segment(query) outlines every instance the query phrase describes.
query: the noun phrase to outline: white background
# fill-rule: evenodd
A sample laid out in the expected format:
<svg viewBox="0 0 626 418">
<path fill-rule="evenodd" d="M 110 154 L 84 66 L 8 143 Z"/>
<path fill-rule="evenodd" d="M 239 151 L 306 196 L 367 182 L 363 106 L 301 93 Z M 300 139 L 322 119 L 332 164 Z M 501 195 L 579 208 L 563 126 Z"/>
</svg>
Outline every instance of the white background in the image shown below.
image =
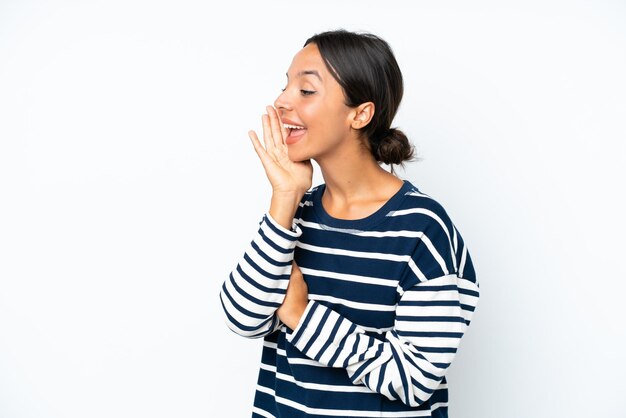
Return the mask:
<svg viewBox="0 0 626 418">
<path fill-rule="evenodd" d="M 626 4 L 616 1 L 414 1 L 223 2 L 126 0 L 33 2 L 4 0 L 0 2 L 0 418 L 249 417 L 262 341 L 240 338 L 225 327 L 218 298 L 218 290 L 253 235 L 269 202 L 269 185 L 245 132 L 259 128 L 261 112 L 279 95 L 291 59 L 310 35 L 328 29 L 368 30 L 382 36 L 392 45 L 405 76 L 405 98 L 394 124 L 408 134 L 422 159 L 398 173 L 443 204 L 468 244 L 482 288 L 479 307 L 449 373 L 451 418 L 624 416 L 626 326 L 624 322 L 626 204 L 624 200 L 626 120 Z"/>
</svg>

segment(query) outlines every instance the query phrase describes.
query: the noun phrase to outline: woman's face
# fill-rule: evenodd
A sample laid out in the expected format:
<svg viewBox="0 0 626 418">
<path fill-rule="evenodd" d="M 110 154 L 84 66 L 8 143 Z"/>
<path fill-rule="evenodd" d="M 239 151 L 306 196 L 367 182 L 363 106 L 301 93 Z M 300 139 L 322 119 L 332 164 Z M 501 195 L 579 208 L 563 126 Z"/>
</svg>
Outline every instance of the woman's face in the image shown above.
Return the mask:
<svg viewBox="0 0 626 418">
<path fill-rule="evenodd" d="M 309 159 L 318 160 L 346 143 L 351 131 L 351 121 L 353 109 L 345 105 L 345 97 L 341 87 L 328 70 L 320 54 L 318 47 L 314 44 L 309 44 L 295 55 L 287 73 L 287 85 L 274 104 L 277 109 L 282 121 L 288 128 L 289 134 L 285 141 L 288 147 L 288 156 L 293 161 L 303 161 Z"/>
</svg>

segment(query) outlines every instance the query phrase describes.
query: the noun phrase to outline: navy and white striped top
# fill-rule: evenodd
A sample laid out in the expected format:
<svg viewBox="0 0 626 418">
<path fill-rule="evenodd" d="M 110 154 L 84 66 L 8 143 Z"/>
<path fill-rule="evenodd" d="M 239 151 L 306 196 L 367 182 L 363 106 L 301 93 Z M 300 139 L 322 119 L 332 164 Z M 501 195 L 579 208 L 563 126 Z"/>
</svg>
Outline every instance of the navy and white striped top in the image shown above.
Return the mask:
<svg viewBox="0 0 626 418">
<path fill-rule="evenodd" d="M 293 231 L 282 227 L 267 213 L 260 222 L 260 228 L 237 265 L 223 285 L 220 296 L 229 329 L 245 337 L 265 337 L 252 417 L 448 417 L 448 393 L 445 375 L 474 312 L 479 296 L 479 288 L 471 258 L 461 235 L 440 204 L 405 180 L 402 188 L 375 213 L 360 220 L 344 220 L 331 217 L 323 208 L 320 200 L 326 186 L 322 183 L 305 194 L 294 219 Z M 296 329 L 292 331 L 279 321 L 275 312 L 283 301 L 290 276 L 292 258 L 300 268 L 309 289 L 309 303 Z"/>
</svg>

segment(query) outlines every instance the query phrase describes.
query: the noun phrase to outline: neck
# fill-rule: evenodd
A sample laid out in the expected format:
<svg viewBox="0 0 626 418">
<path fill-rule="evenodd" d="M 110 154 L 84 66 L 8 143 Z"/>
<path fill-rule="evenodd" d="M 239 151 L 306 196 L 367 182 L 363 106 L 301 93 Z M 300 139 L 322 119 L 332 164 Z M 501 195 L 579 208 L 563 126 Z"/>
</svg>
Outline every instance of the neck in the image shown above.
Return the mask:
<svg viewBox="0 0 626 418">
<path fill-rule="evenodd" d="M 321 158 L 316 160 L 320 168 L 322 176 L 326 185 L 324 194 L 325 206 L 333 207 L 339 212 L 348 212 L 356 209 L 360 206 L 388 200 L 392 196 L 396 193 L 403 184 L 402 180 L 382 168 L 367 149 L 361 146 L 357 150 L 353 148 L 344 152 L 334 152 L 332 156 L 327 158 Z"/>
</svg>

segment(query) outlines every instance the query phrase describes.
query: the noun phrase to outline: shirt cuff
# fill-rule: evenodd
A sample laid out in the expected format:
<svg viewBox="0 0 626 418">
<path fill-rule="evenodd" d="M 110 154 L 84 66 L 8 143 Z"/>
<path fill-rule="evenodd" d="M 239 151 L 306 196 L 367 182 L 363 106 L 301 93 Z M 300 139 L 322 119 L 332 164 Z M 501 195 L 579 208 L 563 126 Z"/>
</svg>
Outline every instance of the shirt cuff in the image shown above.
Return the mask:
<svg viewBox="0 0 626 418">
<path fill-rule="evenodd" d="M 287 235 L 283 238 L 290 239 L 294 239 L 300 237 L 302 233 L 302 231 L 298 225 L 293 220 L 291 230 L 287 229 L 280 224 L 268 213 L 266 213 L 265 218 L 270 225 L 274 228 L 278 230 L 277 232 Z"/>
<path fill-rule="evenodd" d="M 309 301 L 295 329 L 291 333 L 286 336 L 288 342 L 296 341 L 300 339 L 303 332 L 310 320 L 309 316 L 310 316 L 312 308 L 315 310 L 313 307 L 316 303 L 314 300 L 309 300 Z"/>
<path fill-rule="evenodd" d="M 298 324 L 292 333 L 286 336 L 287 341 L 293 345 L 304 354 L 311 359 L 327 364 L 328 358 L 328 352 L 332 352 L 335 350 L 327 350 L 330 345 L 343 338 L 355 331 L 354 326 L 330 308 L 314 300 L 310 300 Z M 329 323 L 334 330 L 326 329 Z"/>
</svg>

